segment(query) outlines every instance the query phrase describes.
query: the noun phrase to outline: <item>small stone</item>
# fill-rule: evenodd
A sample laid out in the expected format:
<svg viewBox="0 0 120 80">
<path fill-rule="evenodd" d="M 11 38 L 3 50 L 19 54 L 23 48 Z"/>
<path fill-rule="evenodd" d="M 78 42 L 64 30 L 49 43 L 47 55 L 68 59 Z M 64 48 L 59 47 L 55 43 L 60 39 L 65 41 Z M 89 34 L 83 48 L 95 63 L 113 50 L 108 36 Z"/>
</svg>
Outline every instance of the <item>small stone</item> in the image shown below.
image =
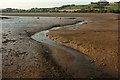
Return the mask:
<svg viewBox="0 0 120 80">
<path fill-rule="evenodd" d="M 64 41 L 64 43 L 70 43 L 68 41 Z"/>
<path fill-rule="evenodd" d="M 1 43 L 7 43 L 8 41 L 8 39 L 6 39 L 6 40 Z"/>
<path fill-rule="evenodd" d="M 46 54 L 47 53 L 50 51 L 46 50 Z"/>
<path fill-rule="evenodd" d="M 105 50 L 104 48 L 103 50 Z"/>
<path fill-rule="evenodd" d="M 106 64 L 103 64 L 103 66 L 106 66 Z"/>
<path fill-rule="evenodd" d="M 94 49 L 96 49 L 95 47 Z"/>
<path fill-rule="evenodd" d="M 11 62 L 11 65 L 13 65 L 13 62 Z"/>
<path fill-rule="evenodd" d="M 23 75 L 25 76 L 27 74 L 24 73 Z"/>
<path fill-rule="evenodd" d="M 21 40 L 24 38 L 22 37 L 18 38 Z"/>
<path fill-rule="evenodd" d="M 8 52 L 11 52 L 11 50 L 8 50 Z"/>
<path fill-rule="evenodd" d="M 96 61 L 92 60 L 91 59 L 91 63 L 94 63 Z"/>
<path fill-rule="evenodd" d="M 3 38 L 6 38 L 6 36 L 3 36 Z"/>
<path fill-rule="evenodd" d="M 87 24 L 87 22 L 86 22 L 82 24 Z"/>
<path fill-rule="evenodd" d="M 15 43 L 12 44 L 15 45 Z"/>
<path fill-rule="evenodd" d="M 46 35 L 47 37 L 49 36 L 47 35 Z"/>
<path fill-rule="evenodd" d="M 86 46 L 84 45 L 83 43 L 82 47 Z"/>
<path fill-rule="evenodd" d="M 77 44 L 77 46 L 83 45 L 81 44 Z"/>
</svg>

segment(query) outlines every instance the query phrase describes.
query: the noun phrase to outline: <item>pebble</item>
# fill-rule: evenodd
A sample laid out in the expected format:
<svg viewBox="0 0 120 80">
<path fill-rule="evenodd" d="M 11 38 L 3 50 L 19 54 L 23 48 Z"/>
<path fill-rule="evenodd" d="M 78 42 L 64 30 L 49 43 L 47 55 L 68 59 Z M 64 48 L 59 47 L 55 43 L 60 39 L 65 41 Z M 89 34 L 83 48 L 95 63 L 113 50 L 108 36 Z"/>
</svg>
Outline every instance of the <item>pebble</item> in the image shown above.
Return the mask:
<svg viewBox="0 0 120 80">
<path fill-rule="evenodd" d="M 104 66 L 106 66 L 105 62 L 103 65 Z"/>
<path fill-rule="evenodd" d="M 6 36 L 3 36 L 3 38 L 6 38 Z"/>
<path fill-rule="evenodd" d="M 94 49 L 96 49 L 95 47 Z"/>
<path fill-rule="evenodd" d="M 46 50 L 47 53 L 50 51 Z"/>
<path fill-rule="evenodd" d="M 92 60 L 91 59 L 91 63 L 94 63 L 96 61 Z"/>
<path fill-rule="evenodd" d="M 88 24 L 86 22 L 82 24 Z"/>
<path fill-rule="evenodd" d="M 13 65 L 13 62 L 11 62 L 11 65 Z"/>
<path fill-rule="evenodd" d="M 49 36 L 47 35 L 46 35 L 47 37 Z"/>
</svg>

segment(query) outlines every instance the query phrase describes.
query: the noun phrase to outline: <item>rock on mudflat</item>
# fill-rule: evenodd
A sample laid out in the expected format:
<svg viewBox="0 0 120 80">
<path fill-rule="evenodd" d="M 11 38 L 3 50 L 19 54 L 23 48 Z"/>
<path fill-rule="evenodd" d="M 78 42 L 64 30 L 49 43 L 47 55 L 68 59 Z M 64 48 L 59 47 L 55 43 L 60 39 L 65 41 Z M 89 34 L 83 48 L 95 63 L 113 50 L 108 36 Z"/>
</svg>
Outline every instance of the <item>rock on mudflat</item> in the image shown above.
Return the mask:
<svg viewBox="0 0 120 80">
<path fill-rule="evenodd" d="M 0 19 L 11 19 L 8 17 L 0 17 Z"/>
<path fill-rule="evenodd" d="M 15 42 L 17 40 L 11 40 L 7 39 L 1 42 L 3 43 L 7 43 L 11 41 L 11 42 Z"/>
<path fill-rule="evenodd" d="M 91 63 L 94 63 L 96 61 L 92 60 L 91 59 Z"/>
<path fill-rule="evenodd" d="M 87 24 L 87 22 L 86 22 L 82 24 Z"/>
<path fill-rule="evenodd" d="M 36 18 L 39 19 L 39 17 Z"/>
<path fill-rule="evenodd" d="M 104 62 L 103 65 L 103 66 L 107 66 Z"/>
</svg>

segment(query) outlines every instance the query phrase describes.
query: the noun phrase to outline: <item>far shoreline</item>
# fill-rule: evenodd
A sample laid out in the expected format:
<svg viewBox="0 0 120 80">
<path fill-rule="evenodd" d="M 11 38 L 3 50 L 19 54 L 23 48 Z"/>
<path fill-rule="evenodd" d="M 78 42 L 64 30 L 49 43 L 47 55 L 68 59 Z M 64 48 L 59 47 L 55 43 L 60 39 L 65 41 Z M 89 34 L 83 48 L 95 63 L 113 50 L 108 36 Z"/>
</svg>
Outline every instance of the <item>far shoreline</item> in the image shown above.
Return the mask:
<svg viewBox="0 0 120 80">
<path fill-rule="evenodd" d="M 111 15 L 115 14 L 113 15 L 118 15 L 118 13 L 0 13 L 0 15 L 5 16 L 31 16 L 36 17 L 34 16 L 39 17 L 91 17 L 91 15 L 93 16 L 102 15 L 106 15 L 104 14 L 109 15 L 107 14 Z"/>
</svg>

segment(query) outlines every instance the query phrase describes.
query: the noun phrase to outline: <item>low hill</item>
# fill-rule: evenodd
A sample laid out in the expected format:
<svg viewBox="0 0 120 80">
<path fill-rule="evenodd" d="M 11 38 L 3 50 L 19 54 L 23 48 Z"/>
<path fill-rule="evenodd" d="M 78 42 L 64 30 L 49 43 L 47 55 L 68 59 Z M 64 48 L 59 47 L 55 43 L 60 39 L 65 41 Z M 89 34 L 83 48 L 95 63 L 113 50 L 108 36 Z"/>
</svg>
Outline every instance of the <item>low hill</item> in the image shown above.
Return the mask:
<svg viewBox="0 0 120 80">
<path fill-rule="evenodd" d="M 24 13 L 23 12 L 29 13 L 27 12 L 35 12 L 33 13 L 38 12 L 76 12 L 80 13 L 78 12 L 83 13 L 119 13 L 120 12 L 119 5 L 120 7 L 120 2 L 108 3 L 103 3 L 97 2 L 95 3 L 91 2 L 91 4 L 85 5 L 73 5 L 75 4 L 69 5 L 64 5 L 60 7 L 48 8 L 32 8 L 27 10 L 19 9 L 15 9 L 9 8 L 1 10 L 4 12 L 2 13 L 11 13 L 9 12 L 14 13 L 22 13 L 20 12 Z"/>
<path fill-rule="evenodd" d="M 109 13 L 110 11 L 112 13 L 117 12 L 115 13 L 119 12 L 118 13 L 120 12 L 119 5 L 120 7 L 120 3 L 116 3 L 112 4 L 110 3 L 106 5 L 102 4 L 95 4 L 81 5 L 75 5 L 65 6 L 67 7 L 61 6 L 63 7 L 59 8 L 60 10 L 58 11 L 69 12 L 104 12 L 102 13 L 107 12 Z"/>
</svg>

